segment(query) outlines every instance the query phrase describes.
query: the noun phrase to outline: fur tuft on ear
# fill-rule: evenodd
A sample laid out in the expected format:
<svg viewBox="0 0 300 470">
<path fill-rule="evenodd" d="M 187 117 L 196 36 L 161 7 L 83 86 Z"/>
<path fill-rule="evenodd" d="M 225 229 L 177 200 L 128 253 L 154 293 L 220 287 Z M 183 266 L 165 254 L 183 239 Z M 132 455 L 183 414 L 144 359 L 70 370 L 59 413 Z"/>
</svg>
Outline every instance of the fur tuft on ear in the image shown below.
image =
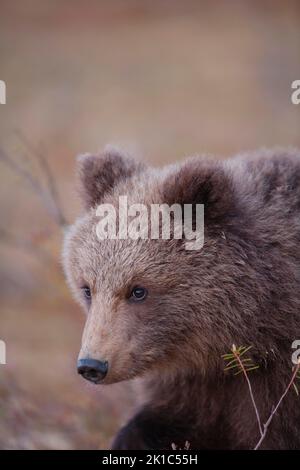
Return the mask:
<svg viewBox="0 0 300 470">
<path fill-rule="evenodd" d="M 120 181 L 130 177 L 135 173 L 143 170 L 144 166 L 141 162 L 136 161 L 114 148 L 107 146 L 102 154 L 85 154 L 81 155 L 77 158 L 78 164 L 79 188 L 79 192 L 85 208 L 88 209 L 100 203 L 103 196 L 115 186 Z"/>
<path fill-rule="evenodd" d="M 187 160 L 168 176 L 165 181 L 163 191 L 163 197 L 164 201 L 171 205 L 177 203 L 182 205 L 187 204 L 204 204 L 205 220 L 211 222 L 218 224 L 223 222 L 234 214 L 235 208 L 234 186 L 230 174 L 222 163 L 211 159 L 194 157 Z"/>
</svg>

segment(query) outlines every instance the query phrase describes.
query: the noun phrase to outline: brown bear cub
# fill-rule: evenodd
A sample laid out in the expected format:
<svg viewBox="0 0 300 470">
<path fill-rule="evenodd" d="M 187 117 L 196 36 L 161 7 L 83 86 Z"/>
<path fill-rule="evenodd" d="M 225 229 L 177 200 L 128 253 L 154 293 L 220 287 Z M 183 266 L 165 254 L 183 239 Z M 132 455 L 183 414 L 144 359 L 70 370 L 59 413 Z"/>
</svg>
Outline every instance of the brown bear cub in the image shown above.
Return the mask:
<svg viewBox="0 0 300 470">
<path fill-rule="evenodd" d="M 75 297 L 87 313 L 77 371 L 93 383 L 109 384 L 137 377 L 143 378 L 146 395 L 145 404 L 117 435 L 112 445 L 112 449 L 171 449 L 172 442 L 181 449 L 187 440 L 191 449 L 253 449 L 261 436 L 245 377 L 224 370 L 223 354 L 230 352 L 232 345 L 252 347 L 249 353 L 251 360 L 260 367 L 249 374 L 262 423 L 266 421 L 289 381 L 292 373 L 292 344 L 300 335 L 300 151 L 265 151 L 221 161 L 204 158 L 194 158 L 158 170 L 131 159 L 110 148 L 101 155 L 87 155 L 79 158 L 79 185 L 85 211 L 66 234 L 63 259 L 67 279 Z M 128 197 L 128 204 L 204 204 L 204 246 L 198 250 L 186 250 L 183 239 L 116 238 L 100 240 L 95 231 L 100 218 L 96 213 L 98 204 L 112 204 L 118 211 L 119 195 Z M 300 400 L 291 388 L 273 420 L 262 444 L 261 449 L 300 449 Z"/>
</svg>

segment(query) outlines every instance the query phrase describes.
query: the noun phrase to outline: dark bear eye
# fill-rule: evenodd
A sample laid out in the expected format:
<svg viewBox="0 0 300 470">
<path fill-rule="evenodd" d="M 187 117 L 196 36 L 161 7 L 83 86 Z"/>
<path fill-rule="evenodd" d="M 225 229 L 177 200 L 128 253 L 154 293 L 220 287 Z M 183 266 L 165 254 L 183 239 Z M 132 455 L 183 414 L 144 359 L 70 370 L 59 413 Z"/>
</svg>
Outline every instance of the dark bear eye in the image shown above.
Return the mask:
<svg viewBox="0 0 300 470">
<path fill-rule="evenodd" d="M 146 288 L 141 287 L 137 286 L 133 288 L 130 295 L 130 299 L 134 301 L 142 301 L 146 298 L 148 293 Z"/>
<path fill-rule="evenodd" d="M 83 285 L 82 290 L 84 294 L 84 296 L 87 300 L 91 300 L 91 291 L 89 287 L 88 286 L 84 286 Z"/>
</svg>

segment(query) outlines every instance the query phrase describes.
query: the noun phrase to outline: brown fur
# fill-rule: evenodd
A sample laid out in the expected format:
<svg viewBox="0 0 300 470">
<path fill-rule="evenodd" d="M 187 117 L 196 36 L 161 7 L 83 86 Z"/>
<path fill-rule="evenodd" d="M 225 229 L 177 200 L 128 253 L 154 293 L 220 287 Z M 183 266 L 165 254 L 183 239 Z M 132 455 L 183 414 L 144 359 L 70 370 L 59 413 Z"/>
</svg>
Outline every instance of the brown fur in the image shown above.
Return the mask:
<svg viewBox="0 0 300 470">
<path fill-rule="evenodd" d="M 253 346 L 252 357 L 261 367 L 250 375 L 263 422 L 282 393 L 291 374 L 291 344 L 300 334 L 300 153 L 296 151 L 264 151 L 219 162 L 203 158 L 197 158 L 159 170 L 143 166 L 110 151 L 107 155 L 83 157 L 80 164 L 81 190 L 87 212 L 69 229 L 64 248 L 64 266 L 71 290 L 88 313 L 80 356 L 109 361 L 109 372 L 103 383 L 111 383 L 136 377 L 144 377 L 147 398 L 145 405 L 118 435 L 112 447 L 118 449 L 161 449 L 189 440 L 193 449 L 234 449 L 253 448 L 259 437 L 259 431 L 244 378 L 224 372 L 221 355 L 229 351 L 232 345 Z M 94 206 L 103 202 L 117 205 L 118 195 L 128 195 L 128 203 L 205 203 L 205 243 L 201 251 L 186 251 L 181 240 L 107 240 L 100 242 L 96 237 L 95 226 L 98 221 Z M 300 449 L 300 417 L 299 398 L 290 391 L 272 424 L 262 447 L 270 449 Z M 128 294 L 134 285 L 144 285 L 150 293 L 144 303 L 134 304 L 128 301 Z M 92 292 L 92 303 L 88 306 L 79 289 L 84 285 L 90 285 Z"/>
</svg>

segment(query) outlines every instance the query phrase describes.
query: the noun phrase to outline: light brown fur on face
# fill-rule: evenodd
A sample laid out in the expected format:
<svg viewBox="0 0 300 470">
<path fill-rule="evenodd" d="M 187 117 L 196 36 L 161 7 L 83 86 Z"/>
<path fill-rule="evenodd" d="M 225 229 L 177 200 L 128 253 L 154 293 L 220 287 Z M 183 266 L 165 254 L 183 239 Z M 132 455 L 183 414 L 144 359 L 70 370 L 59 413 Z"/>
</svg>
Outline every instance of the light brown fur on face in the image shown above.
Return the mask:
<svg viewBox="0 0 300 470">
<path fill-rule="evenodd" d="M 176 260 L 173 259 L 174 249 L 169 242 L 146 240 L 108 240 L 103 243 L 98 241 L 94 227 L 98 220 L 92 213 L 87 221 L 86 216 L 71 231 L 66 240 L 66 248 L 70 254 L 64 259 L 69 282 L 77 298 L 87 312 L 87 319 L 84 331 L 79 359 L 88 357 L 109 362 L 108 374 L 103 383 L 110 383 L 131 378 L 153 367 L 158 368 L 163 365 L 169 368 L 170 356 L 176 354 L 179 341 L 185 341 L 186 335 L 192 335 L 188 318 L 176 299 L 186 288 L 180 274 L 176 272 Z M 145 286 L 149 293 L 147 300 L 140 304 L 132 304 L 128 299 L 128 294 L 135 285 Z M 79 289 L 86 284 L 92 287 L 92 301 L 89 308 Z M 186 344 L 186 351 L 180 350 L 181 362 L 184 355 L 189 356 L 189 344 Z M 182 266 L 183 273 L 189 274 L 189 266 Z M 157 322 L 161 323 L 160 331 L 156 329 Z"/>
<path fill-rule="evenodd" d="M 85 157 L 80 160 L 80 190 L 86 211 L 70 229 L 66 237 L 63 258 L 66 275 L 75 297 L 86 311 L 87 317 L 79 359 L 90 358 L 108 363 L 108 371 L 102 383 L 107 384 L 142 376 L 147 379 L 149 400 L 145 407 L 116 438 L 113 448 L 166 448 L 175 438 L 192 441 L 199 448 L 251 448 L 256 442 L 256 425 L 244 383 L 224 374 L 222 356 L 233 344 L 252 347 L 253 360 L 261 366 L 253 378 L 253 387 L 260 403 L 263 415 L 267 415 L 269 404 L 275 402 L 290 372 L 291 343 L 300 336 L 300 253 L 299 249 L 300 235 L 300 156 L 298 151 L 264 151 L 220 162 L 201 158 L 190 159 L 179 165 L 173 165 L 160 170 L 141 165 L 110 150 L 102 155 Z M 187 251 L 182 240 L 98 240 L 96 233 L 96 208 L 99 203 L 109 203 L 117 207 L 119 195 L 128 195 L 128 204 L 142 203 L 148 206 L 153 203 L 205 204 L 205 243 L 201 251 Z M 300 430 L 292 419 L 293 439 L 287 425 L 285 434 L 277 433 L 281 418 L 264 443 L 267 448 L 289 448 L 300 443 Z M 129 295 L 134 286 L 142 286 L 148 289 L 148 297 L 142 303 L 131 303 Z M 91 288 L 92 296 L 90 305 L 84 298 L 81 288 L 87 285 Z M 290 394 L 286 402 L 287 411 L 295 408 Z"/>
</svg>

